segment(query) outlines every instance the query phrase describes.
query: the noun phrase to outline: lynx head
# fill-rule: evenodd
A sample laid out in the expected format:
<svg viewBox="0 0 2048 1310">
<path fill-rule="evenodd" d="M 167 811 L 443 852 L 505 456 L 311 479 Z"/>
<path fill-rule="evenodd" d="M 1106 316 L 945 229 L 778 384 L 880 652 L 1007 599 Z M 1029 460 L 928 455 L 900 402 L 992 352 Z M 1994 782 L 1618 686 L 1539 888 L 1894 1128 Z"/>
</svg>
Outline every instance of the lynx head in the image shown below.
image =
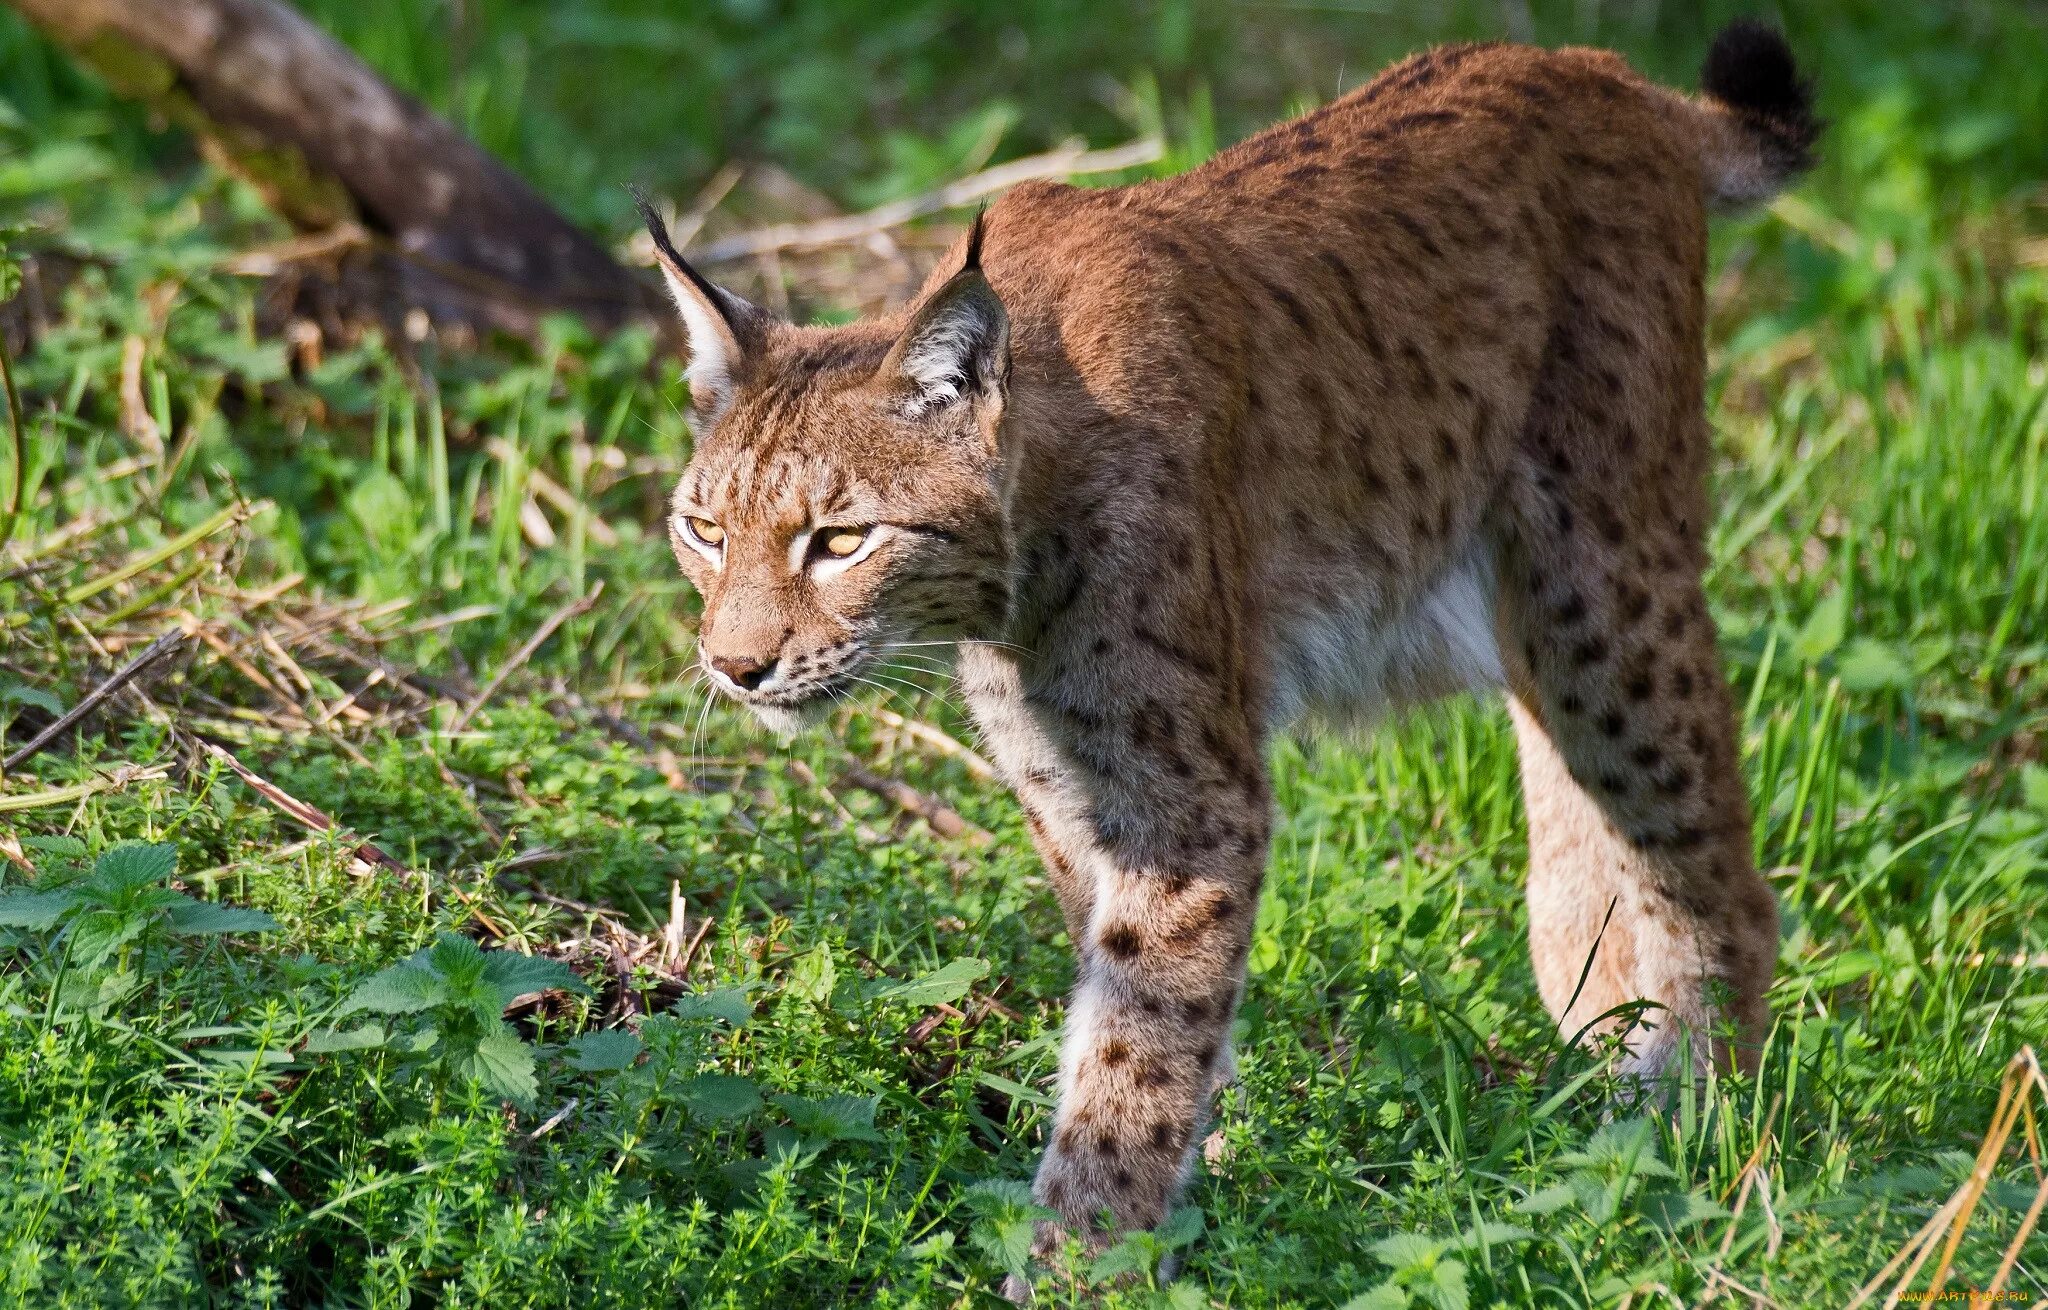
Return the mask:
<svg viewBox="0 0 2048 1310">
<path fill-rule="evenodd" d="M 996 440 L 1008 373 L 1008 317 L 980 268 L 981 222 L 977 220 L 957 270 L 897 316 L 830 329 L 794 327 L 709 281 L 679 257 L 659 217 L 641 200 L 662 272 L 687 329 L 694 454 L 672 498 L 669 531 L 680 567 L 704 599 L 698 656 L 714 685 L 784 732 L 860 685 L 863 667 L 888 659 L 900 643 L 993 635 L 1009 604 L 1009 553 Z"/>
</svg>

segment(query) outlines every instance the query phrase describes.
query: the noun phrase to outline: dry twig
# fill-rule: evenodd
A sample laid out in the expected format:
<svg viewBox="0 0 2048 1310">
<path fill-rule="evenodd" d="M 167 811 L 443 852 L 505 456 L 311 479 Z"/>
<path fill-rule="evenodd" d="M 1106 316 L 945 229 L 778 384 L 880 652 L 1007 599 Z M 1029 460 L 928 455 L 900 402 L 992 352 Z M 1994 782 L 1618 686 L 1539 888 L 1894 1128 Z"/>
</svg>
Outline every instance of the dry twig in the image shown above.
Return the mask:
<svg viewBox="0 0 2048 1310">
<path fill-rule="evenodd" d="M 518 650 L 498 669 L 473 699 L 458 714 L 448 730 L 455 733 L 464 730 L 475 715 L 501 687 L 508 677 L 525 664 L 558 628 L 567 622 L 592 608 L 603 592 L 604 583 L 599 580 L 588 594 L 562 607 L 549 616 Z"/>
<path fill-rule="evenodd" d="M 1908 1296 L 1911 1284 L 1938 1245 L 1942 1252 L 1928 1288 L 1911 1294 L 1916 1302 L 1940 1300 L 1958 1247 L 2004 1149 L 2015 1128 L 2024 1122 L 2024 1138 L 2039 1186 L 1989 1286 L 1971 1291 L 1972 1301 L 1992 1302 L 1998 1300 L 2048 1201 L 2048 1173 L 2036 1117 L 2036 1097 L 2048 1109 L 2048 1081 L 2032 1047 L 2022 1047 L 2008 1064 L 1990 1126 L 1968 1178 L 1878 1274 L 1859 1291 L 1846 1310 L 1857 1310 L 1898 1274 L 1882 1304 L 1889 1310 Z"/>
<path fill-rule="evenodd" d="M 50 724 L 6 760 L 0 771 L 14 772 L 87 716 L 156 661 L 173 650 L 184 640 L 185 634 L 181 629 L 173 628 L 158 636 L 148 647 L 96 687 L 67 712 Z"/>
<path fill-rule="evenodd" d="M 338 826 L 332 818 L 318 808 L 291 795 L 280 787 L 250 770 L 235 755 L 208 741 L 198 738 L 198 744 L 205 753 L 227 765 L 246 784 L 277 809 L 309 829 L 322 833 L 338 831 Z M 351 852 L 354 871 L 360 876 L 370 874 L 373 865 L 395 873 L 409 880 L 413 875 L 405 866 L 373 843 L 365 840 L 354 845 Z"/>
<path fill-rule="evenodd" d="M 712 241 L 689 253 L 697 263 L 713 264 L 751 258 L 786 250 L 813 249 L 859 241 L 922 217 L 964 207 L 1026 181 L 1053 179 L 1141 167 L 1162 159 L 1165 147 L 1157 137 L 1147 137 L 1103 150 L 1088 150 L 1078 140 L 1049 152 L 1003 163 L 926 193 L 855 214 L 805 223 L 781 224 Z"/>
<path fill-rule="evenodd" d="M 990 846 L 995 839 L 990 833 L 966 819 L 951 807 L 902 781 L 878 774 L 850 760 L 841 774 L 852 785 L 894 804 L 905 812 L 924 821 L 941 836 L 962 841 L 978 847 Z"/>
</svg>

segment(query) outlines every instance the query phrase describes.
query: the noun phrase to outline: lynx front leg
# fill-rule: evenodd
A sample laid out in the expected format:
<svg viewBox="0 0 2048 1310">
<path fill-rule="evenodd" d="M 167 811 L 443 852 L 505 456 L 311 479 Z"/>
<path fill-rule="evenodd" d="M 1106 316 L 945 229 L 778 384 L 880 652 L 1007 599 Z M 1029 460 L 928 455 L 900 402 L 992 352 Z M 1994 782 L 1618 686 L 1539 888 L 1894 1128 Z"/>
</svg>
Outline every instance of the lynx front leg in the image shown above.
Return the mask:
<svg viewBox="0 0 2048 1310">
<path fill-rule="evenodd" d="M 1144 696 L 1122 704 L 1050 669 L 1034 680 L 1000 654 L 977 652 L 962 657 L 962 680 L 999 763 L 1015 785 L 1062 906 L 1078 963 L 1060 1064 L 1058 1108 L 1034 1189 L 1040 1202 L 1059 1213 L 1066 1228 L 1099 1243 L 1124 1230 L 1153 1226 L 1166 1216 L 1179 1191 L 1216 1087 L 1232 1069 L 1228 1036 L 1239 998 L 1270 829 L 1270 801 L 1258 735 L 1245 720 L 1239 695 L 1189 682 L 1180 696 Z M 1163 690 L 1185 674 L 1153 667 L 1132 681 Z"/>
<path fill-rule="evenodd" d="M 1040 1202 L 1059 1212 L 1069 1228 L 1098 1240 L 1127 1229 L 1152 1227 L 1165 1218 L 1183 1183 L 1208 1112 L 1211 1092 L 1229 1068 L 1229 1033 L 1241 992 L 1258 879 L 1258 866 L 1247 863 L 1235 876 L 1190 876 L 1151 870 L 1108 869 L 1100 878 L 1061 1053 L 1058 1115 L 1033 1189 Z"/>
</svg>

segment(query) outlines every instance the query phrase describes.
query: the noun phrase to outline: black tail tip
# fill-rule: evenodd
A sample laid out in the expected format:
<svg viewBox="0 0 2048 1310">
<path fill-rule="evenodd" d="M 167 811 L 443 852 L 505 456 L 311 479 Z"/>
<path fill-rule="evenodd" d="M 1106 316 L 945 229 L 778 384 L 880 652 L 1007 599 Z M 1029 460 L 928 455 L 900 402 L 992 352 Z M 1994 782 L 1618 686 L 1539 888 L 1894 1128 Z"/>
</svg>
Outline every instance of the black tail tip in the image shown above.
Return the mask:
<svg viewBox="0 0 2048 1310">
<path fill-rule="evenodd" d="M 1714 39 L 1701 71 L 1701 88 L 1706 95 L 1736 111 L 1758 117 L 1810 139 L 1817 134 L 1811 83 L 1801 76 L 1792 52 L 1781 31 L 1756 19 L 1738 19 L 1725 26 Z"/>
</svg>

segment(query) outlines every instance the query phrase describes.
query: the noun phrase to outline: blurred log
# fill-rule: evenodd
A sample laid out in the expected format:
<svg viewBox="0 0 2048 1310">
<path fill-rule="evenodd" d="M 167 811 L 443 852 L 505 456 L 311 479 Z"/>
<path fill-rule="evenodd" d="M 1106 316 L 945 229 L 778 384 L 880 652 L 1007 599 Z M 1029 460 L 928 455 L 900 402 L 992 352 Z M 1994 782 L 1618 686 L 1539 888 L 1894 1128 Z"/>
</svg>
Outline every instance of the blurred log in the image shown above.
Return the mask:
<svg viewBox="0 0 2048 1310">
<path fill-rule="evenodd" d="M 529 333 L 544 312 L 569 309 L 600 328 L 614 327 L 657 304 L 653 288 L 617 264 L 604 248 L 553 210 L 531 187 L 419 102 L 387 84 L 352 52 L 281 0 L 5 0 L 125 95 L 144 100 L 199 138 L 208 158 L 254 184 L 278 213 L 303 231 L 324 231 L 359 223 L 373 252 L 394 266 L 374 281 L 437 322 Z"/>
</svg>

